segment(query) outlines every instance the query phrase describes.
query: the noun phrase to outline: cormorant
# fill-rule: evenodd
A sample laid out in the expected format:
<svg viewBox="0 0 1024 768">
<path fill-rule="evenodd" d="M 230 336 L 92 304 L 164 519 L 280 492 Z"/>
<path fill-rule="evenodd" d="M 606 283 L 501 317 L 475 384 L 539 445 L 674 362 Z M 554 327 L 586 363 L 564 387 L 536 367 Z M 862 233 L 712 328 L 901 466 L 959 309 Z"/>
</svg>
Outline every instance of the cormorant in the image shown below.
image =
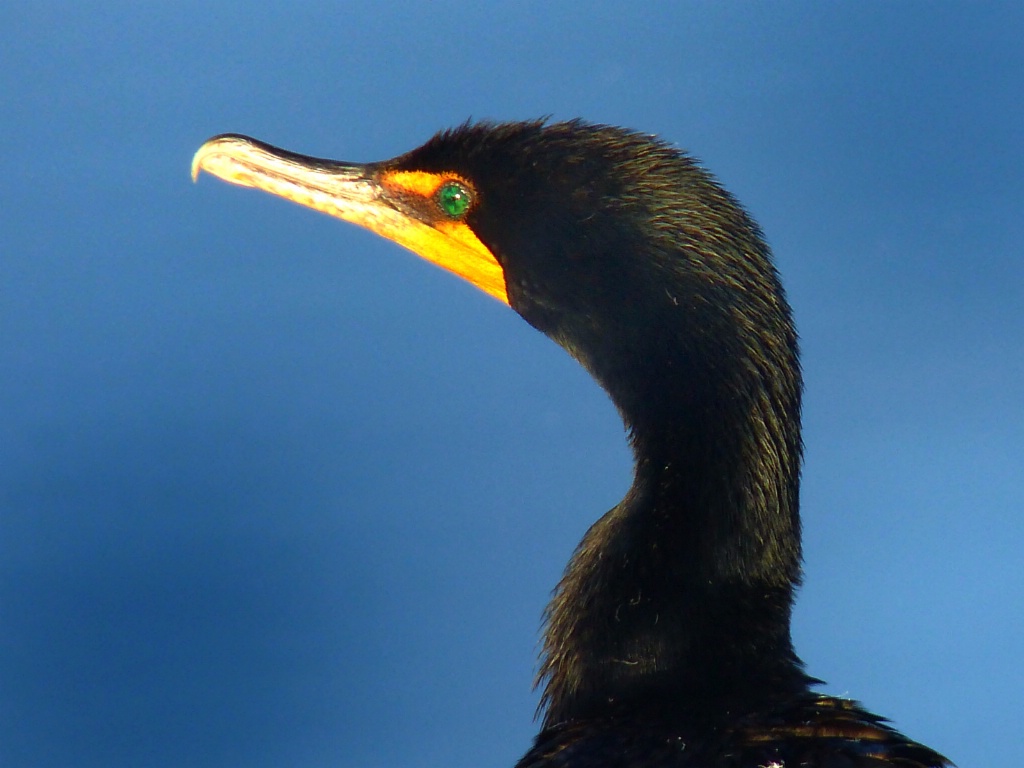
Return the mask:
<svg viewBox="0 0 1024 768">
<path fill-rule="evenodd" d="M 688 155 L 649 135 L 576 121 L 467 124 L 439 133 L 418 149 L 388 161 L 359 165 L 301 156 L 237 134 L 212 138 L 194 155 L 193 178 L 203 169 L 231 183 L 255 187 L 371 229 L 469 281 L 507 305 L 569 352 L 606 390 L 622 415 L 635 458 L 634 482 L 623 500 L 588 529 L 546 609 L 541 669 L 543 728 L 518 768 L 793 768 L 948 767 L 945 757 L 907 738 L 853 701 L 820 695 L 791 645 L 790 616 L 801 560 L 798 496 L 802 447 L 800 429 L 801 374 L 792 315 L 760 229 L 739 203 Z"/>
</svg>

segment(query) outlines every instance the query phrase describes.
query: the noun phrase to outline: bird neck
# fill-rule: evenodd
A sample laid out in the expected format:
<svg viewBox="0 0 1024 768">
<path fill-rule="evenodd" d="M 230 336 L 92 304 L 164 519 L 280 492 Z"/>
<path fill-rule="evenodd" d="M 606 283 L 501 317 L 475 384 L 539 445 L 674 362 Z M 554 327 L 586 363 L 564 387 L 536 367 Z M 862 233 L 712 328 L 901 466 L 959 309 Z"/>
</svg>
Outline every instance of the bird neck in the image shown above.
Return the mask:
<svg viewBox="0 0 1024 768">
<path fill-rule="evenodd" d="M 715 350 L 687 350 L 685 359 L 650 352 L 632 371 L 594 371 L 618 405 L 630 432 L 635 458 L 634 483 L 623 501 L 591 527 L 575 553 L 548 609 L 542 674 L 546 724 L 651 706 L 672 707 L 706 715 L 763 705 L 751 697 L 787 696 L 808 685 L 790 641 L 790 611 L 799 575 L 800 548 L 798 506 L 800 384 L 795 339 L 790 330 L 788 344 L 746 340 L 733 348 L 747 351 L 730 357 Z"/>
</svg>

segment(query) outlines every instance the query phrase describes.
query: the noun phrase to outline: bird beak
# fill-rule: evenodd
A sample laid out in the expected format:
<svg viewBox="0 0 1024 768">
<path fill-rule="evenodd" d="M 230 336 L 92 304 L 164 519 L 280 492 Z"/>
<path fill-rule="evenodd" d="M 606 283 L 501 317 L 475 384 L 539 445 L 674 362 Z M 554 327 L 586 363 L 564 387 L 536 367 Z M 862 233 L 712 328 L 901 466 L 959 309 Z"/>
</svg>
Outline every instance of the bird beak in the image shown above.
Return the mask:
<svg viewBox="0 0 1024 768">
<path fill-rule="evenodd" d="M 408 205 L 409 198 L 423 193 L 403 188 L 400 184 L 389 183 L 388 171 L 380 171 L 374 166 L 345 163 L 299 155 L 241 135 L 228 134 L 209 139 L 196 153 L 192 162 L 192 176 L 195 181 L 202 170 L 230 183 L 259 189 L 366 228 L 411 250 L 420 256 L 464 278 L 485 292 L 508 305 L 503 268 L 466 223 L 426 217 L 421 211 L 429 209 L 429 205 Z M 400 171 L 391 175 L 397 179 L 403 176 Z"/>
</svg>

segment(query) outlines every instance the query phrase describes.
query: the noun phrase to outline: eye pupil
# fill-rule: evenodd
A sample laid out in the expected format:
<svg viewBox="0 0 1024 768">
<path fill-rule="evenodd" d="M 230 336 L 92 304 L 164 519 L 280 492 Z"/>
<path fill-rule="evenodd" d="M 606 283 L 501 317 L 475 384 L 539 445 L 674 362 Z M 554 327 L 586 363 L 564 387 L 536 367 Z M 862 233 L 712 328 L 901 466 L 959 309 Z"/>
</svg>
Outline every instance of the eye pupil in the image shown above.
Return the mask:
<svg viewBox="0 0 1024 768">
<path fill-rule="evenodd" d="M 468 211 L 471 201 L 469 190 L 459 182 L 451 181 L 442 185 L 438 192 L 438 204 L 445 214 L 453 218 L 460 218 Z"/>
</svg>

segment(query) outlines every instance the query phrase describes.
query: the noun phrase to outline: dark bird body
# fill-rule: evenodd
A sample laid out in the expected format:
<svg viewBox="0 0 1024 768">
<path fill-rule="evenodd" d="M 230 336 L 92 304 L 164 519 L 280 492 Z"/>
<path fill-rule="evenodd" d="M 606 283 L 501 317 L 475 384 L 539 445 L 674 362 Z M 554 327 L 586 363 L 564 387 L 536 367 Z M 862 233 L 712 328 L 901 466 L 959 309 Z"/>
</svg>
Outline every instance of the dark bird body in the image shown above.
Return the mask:
<svg viewBox="0 0 1024 768">
<path fill-rule="evenodd" d="M 373 229 L 478 285 L 568 350 L 608 392 L 625 422 L 635 459 L 634 483 L 622 502 L 592 525 L 571 560 L 547 611 L 541 669 L 543 728 L 519 768 L 665 768 L 870 767 L 937 768 L 948 764 L 942 756 L 906 738 L 854 703 L 817 694 L 791 644 L 789 615 L 800 578 L 799 480 L 801 375 L 792 316 L 760 230 L 739 204 L 687 155 L 646 135 L 577 122 L 467 125 L 438 135 L 418 149 L 390 161 L 358 166 L 294 155 L 244 137 L 222 136 L 203 145 L 193 165 L 236 183 L 256 186 Z"/>
</svg>

